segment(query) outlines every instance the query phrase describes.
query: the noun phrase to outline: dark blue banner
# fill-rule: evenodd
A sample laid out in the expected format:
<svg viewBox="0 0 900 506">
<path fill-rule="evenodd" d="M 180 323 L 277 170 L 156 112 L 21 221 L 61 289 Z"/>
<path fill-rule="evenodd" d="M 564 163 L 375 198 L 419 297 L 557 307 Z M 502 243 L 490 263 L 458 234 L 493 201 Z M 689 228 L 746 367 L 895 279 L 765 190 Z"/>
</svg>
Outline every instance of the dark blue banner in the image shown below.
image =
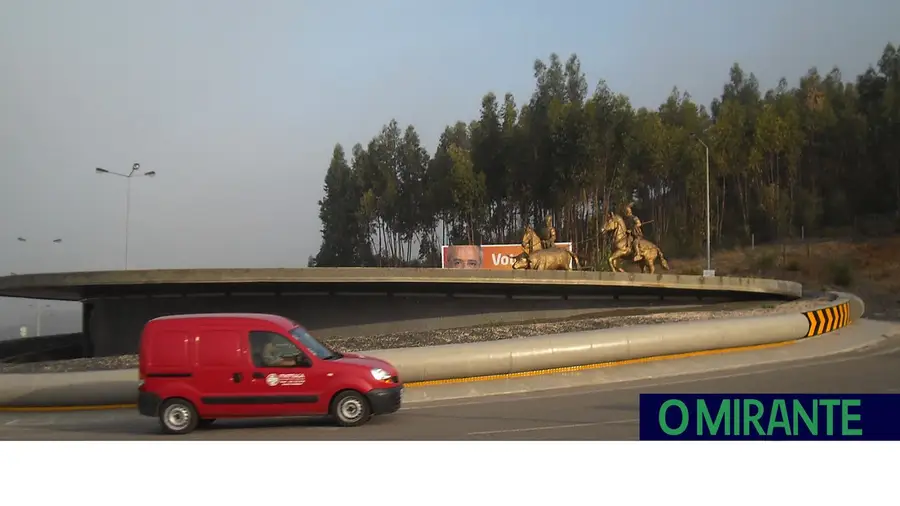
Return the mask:
<svg viewBox="0 0 900 506">
<path fill-rule="evenodd" d="M 856 395 L 804 394 L 640 394 L 640 440 L 900 440 L 900 394 L 860 394 Z"/>
</svg>

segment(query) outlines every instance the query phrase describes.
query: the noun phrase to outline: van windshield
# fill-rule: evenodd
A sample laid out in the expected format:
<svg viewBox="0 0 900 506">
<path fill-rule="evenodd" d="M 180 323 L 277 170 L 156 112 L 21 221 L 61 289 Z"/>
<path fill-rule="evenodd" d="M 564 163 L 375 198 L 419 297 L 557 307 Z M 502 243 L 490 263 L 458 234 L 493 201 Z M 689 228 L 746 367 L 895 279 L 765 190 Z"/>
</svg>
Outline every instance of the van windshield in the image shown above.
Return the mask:
<svg viewBox="0 0 900 506">
<path fill-rule="evenodd" d="M 318 341 L 303 328 L 298 326 L 291 330 L 291 335 L 297 339 L 301 343 L 312 353 L 318 358 L 324 360 L 329 360 L 342 357 L 341 354 L 330 349 L 326 346 Z"/>
</svg>

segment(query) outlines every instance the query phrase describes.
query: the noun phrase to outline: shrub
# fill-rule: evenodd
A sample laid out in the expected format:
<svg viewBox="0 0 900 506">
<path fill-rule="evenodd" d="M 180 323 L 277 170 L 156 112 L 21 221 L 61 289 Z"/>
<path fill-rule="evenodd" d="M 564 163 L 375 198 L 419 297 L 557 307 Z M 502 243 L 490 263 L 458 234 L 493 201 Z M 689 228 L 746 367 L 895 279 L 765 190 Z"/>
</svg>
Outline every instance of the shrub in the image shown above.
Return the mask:
<svg viewBox="0 0 900 506">
<path fill-rule="evenodd" d="M 762 254 L 755 257 L 752 262 L 756 270 L 762 271 L 766 271 L 774 269 L 777 264 L 777 259 L 775 255 L 770 253 L 765 253 L 767 254 Z"/>
<path fill-rule="evenodd" d="M 830 280 L 833 284 L 843 287 L 846 287 L 851 285 L 853 281 L 853 274 L 852 265 L 846 260 L 834 260 L 828 264 L 828 272 Z"/>
</svg>

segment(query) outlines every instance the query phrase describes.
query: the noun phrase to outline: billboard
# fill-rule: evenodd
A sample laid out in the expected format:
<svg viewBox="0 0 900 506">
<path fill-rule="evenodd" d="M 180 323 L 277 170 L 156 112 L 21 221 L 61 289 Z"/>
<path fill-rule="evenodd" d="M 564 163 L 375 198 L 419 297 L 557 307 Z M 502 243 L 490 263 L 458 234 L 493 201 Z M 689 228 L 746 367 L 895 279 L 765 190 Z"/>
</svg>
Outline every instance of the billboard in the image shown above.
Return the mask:
<svg viewBox="0 0 900 506">
<path fill-rule="evenodd" d="M 513 262 L 511 258 L 523 252 L 521 244 L 488 244 L 484 245 L 442 245 L 442 268 L 467 269 L 511 270 Z M 568 242 L 556 243 L 556 246 L 572 251 L 572 244 Z"/>
</svg>

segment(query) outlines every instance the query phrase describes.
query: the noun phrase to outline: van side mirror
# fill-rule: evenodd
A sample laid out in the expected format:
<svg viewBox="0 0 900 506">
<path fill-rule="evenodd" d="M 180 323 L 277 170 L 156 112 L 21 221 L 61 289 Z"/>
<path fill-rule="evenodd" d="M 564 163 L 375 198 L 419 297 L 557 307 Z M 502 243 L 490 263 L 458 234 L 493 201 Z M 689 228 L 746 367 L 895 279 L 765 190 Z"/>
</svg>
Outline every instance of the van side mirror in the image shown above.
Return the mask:
<svg viewBox="0 0 900 506">
<path fill-rule="evenodd" d="M 295 364 L 299 367 L 311 367 L 312 363 L 310 359 L 305 355 L 301 353 L 295 356 Z"/>
</svg>

